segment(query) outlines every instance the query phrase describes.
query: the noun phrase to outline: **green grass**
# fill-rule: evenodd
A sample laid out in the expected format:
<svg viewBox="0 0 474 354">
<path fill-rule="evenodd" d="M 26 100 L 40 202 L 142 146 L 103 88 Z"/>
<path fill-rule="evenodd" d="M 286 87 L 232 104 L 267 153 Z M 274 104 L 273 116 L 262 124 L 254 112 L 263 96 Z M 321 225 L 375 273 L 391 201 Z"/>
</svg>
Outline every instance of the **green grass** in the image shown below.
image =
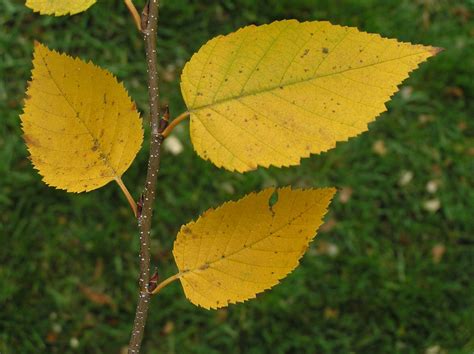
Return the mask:
<svg viewBox="0 0 474 354">
<path fill-rule="evenodd" d="M 297 167 L 256 171 L 243 175 L 229 173 L 199 159 L 190 146 L 187 128 L 177 132 L 186 149 L 177 157 L 168 154 L 163 158 L 153 235 L 153 259 L 163 277 L 175 271 L 170 249 L 178 227 L 208 208 L 270 185 L 336 186 L 341 190 L 326 219 L 333 225 L 320 234 L 304 258 L 301 266 L 279 285 L 255 300 L 218 311 L 205 311 L 187 302 L 178 283 L 169 286 L 153 301 L 144 344 L 145 353 L 421 353 L 474 353 L 474 192 L 474 42 L 473 1 L 351 0 L 220 1 L 162 0 L 160 30 L 160 59 L 164 80 L 161 90 L 164 102 L 169 102 L 174 116 L 184 110 L 178 83 L 180 69 L 191 54 L 211 37 L 251 23 L 267 23 L 275 19 L 325 20 L 408 41 L 444 47 L 446 51 L 425 64 L 404 83 L 404 93 L 395 96 L 386 113 L 370 126 L 370 131 L 324 154 L 306 159 Z M 33 40 L 38 40 L 53 48 L 89 59 L 115 73 L 126 85 L 141 111 L 146 115 L 146 75 L 142 42 L 121 2 L 101 0 L 87 12 L 73 17 L 54 18 L 35 15 L 22 5 L 23 1 L 0 0 L 0 237 L 0 353 L 117 353 L 127 344 L 136 302 L 138 241 L 136 225 L 117 186 L 112 184 L 91 193 L 74 195 L 45 186 L 31 166 L 21 136 L 19 120 L 26 83 L 30 75 Z M 135 197 L 140 194 L 143 183 L 147 157 L 144 149 L 124 178 Z M 114 303 L 102 306 L 89 300 L 80 289 L 83 285 L 110 296 Z M 441 207 L 435 213 L 424 209 L 425 201 L 438 198 Z M 431 254 L 436 245 L 443 245 L 446 251 L 437 263 Z M 375 154 L 373 144 L 382 140 L 386 148 L 386 155 Z M 440 185 L 436 193 L 429 193 L 425 186 L 432 180 Z M 399 180 L 408 171 L 414 175 L 411 181 L 401 187 Z M 330 256 L 325 250 L 328 244 L 337 246 L 338 254 Z M 340 197 L 352 190 L 349 200 Z"/>
</svg>

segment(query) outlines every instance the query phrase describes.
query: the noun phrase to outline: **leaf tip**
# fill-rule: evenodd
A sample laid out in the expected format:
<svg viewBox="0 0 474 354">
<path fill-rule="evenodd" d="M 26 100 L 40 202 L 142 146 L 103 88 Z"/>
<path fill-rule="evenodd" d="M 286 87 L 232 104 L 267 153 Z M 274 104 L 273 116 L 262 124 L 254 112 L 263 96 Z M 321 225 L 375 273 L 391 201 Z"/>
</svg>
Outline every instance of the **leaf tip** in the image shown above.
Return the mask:
<svg viewBox="0 0 474 354">
<path fill-rule="evenodd" d="M 337 192 L 337 188 L 335 187 L 327 187 L 326 189 L 329 193 L 332 199 L 332 196 L 333 198 L 336 192 Z"/>
<path fill-rule="evenodd" d="M 446 48 L 438 47 L 431 47 L 429 51 L 433 56 L 434 56 L 444 51 L 445 49 Z"/>
<path fill-rule="evenodd" d="M 34 39 L 33 44 L 34 55 L 40 51 L 43 51 L 48 49 L 44 44 L 37 40 L 35 40 Z"/>
</svg>

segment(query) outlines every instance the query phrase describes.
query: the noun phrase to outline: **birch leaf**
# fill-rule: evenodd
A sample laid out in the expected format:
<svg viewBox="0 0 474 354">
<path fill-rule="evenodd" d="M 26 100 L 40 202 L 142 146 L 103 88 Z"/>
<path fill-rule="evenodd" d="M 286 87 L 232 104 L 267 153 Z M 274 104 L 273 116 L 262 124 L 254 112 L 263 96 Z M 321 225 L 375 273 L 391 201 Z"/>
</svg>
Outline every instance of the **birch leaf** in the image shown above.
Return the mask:
<svg viewBox="0 0 474 354">
<path fill-rule="evenodd" d="M 240 172 L 252 170 L 259 166 L 268 167 L 272 165 L 279 167 L 299 164 L 301 158 L 334 148 L 337 141 L 344 141 L 367 130 L 367 125 L 386 109 L 385 104 L 398 89 L 398 85 L 422 62 L 439 52 L 439 48 L 406 43 L 359 31 L 355 28 L 333 25 L 327 22 L 299 22 L 295 20 L 285 20 L 262 26 L 248 26 L 226 36 L 219 36 L 211 40 L 198 51 L 185 66 L 181 79 L 181 89 L 186 104 L 191 114 L 191 137 L 195 149 L 202 158 L 211 160 L 216 166 Z"/>
<path fill-rule="evenodd" d="M 328 206 L 335 192 L 334 188 L 297 190 L 287 187 L 277 190 L 278 201 L 270 207 L 269 200 L 276 189 L 270 188 L 256 194 L 252 193 L 235 202 L 228 202 L 214 210 L 208 210 L 195 222 L 191 222 L 181 228 L 174 245 L 173 254 L 180 272 L 177 276 L 180 280 L 187 298 L 193 303 L 208 309 L 223 307 L 229 304 L 255 298 L 256 294 L 272 287 L 298 266 L 300 260 L 321 223 Z"/>
<path fill-rule="evenodd" d="M 25 5 L 34 11 L 34 12 L 38 12 L 42 15 L 52 15 L 56 16 L 69 15 L 67 14 L 73 15 L 82 12 L 86 10 L 96 2 L 96 0 L 27 0 Z"/>
<path fill-rule="evenodd" d="M 109 72 L 94 65 L 51 50 L 40 44 L 35 44 L 32 75 L 27 92 L 24 109 L 21 119 L 24 136 L 33 164 L 48 185 L 71 192 L 89 191 L 100 187 L 113 180 L 118 180 L 131 164 L 140 148 L 143 138 L 141 120 L 134 104 L 131 100 L 122 84 Z"/>
</svg>

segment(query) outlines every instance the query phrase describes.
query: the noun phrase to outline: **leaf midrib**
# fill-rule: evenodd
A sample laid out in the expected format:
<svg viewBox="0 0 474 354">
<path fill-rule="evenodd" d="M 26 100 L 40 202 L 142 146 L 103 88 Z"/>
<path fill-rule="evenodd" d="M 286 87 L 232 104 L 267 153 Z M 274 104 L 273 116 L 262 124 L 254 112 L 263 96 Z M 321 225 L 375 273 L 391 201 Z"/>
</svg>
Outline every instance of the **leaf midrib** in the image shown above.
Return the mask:
<svg viewBox="0 0 474 354">
<path fill-rule="evenodd" d="M 288 226 L 296 220 L 301 217 L 310 210 L 316 206 L 322 203 L 314 203 L 309 207 L 296 216 L 291 219 L 280 227 L 273 231 L 267 234 L 263 237 L 247 245 L 247 247 L 242 247 L 232 252 L 225 255 L 224 258 L 218 258 L 209 262 L 205 262 L 193 268 L 188 269 L 185 271 L 181 271 L 178 273 L 178 277 L 182 277 L 190 273 L 196 273 L 197 271 L 204 272 L 207 268 L 203 270 L 201 268 L 206 265 L 209 266 L 213 264 L 217 263 L 221 261 L 225 261 L 232 256 L 260 242 L 261 242 L 275 234 L 275 233 Z M 273 223 L 274 218 L 272 218 Z M 270 212 L 270 210 L 267 211 Z"/>
<path fill-rule="evenodd" d="M 375 66 L 402 59 L 426 53 L 427 50 L 411 54 L 410 54 L 396 58 L 386 60 L 371 64 L 360 66 L 356 68 L 351 68 L 344 70 L 327 74 L 300 80 L 294 81 L 290 81 L 286 83 L 270 86 L 268 88 L 246 92 L 245 94 L 240 95 L 236 95 L 218 100 L 211 103 L 195 107 L 190 107 L 189 110 L 191 113 L 217 105 L 227 102 L 242 98 L 261 94 L 273 91 L 282 87 L 286 87 L 308 82 L 322 78 L 327 77 L 338 75 L 343 73 Z"/>
</svg>

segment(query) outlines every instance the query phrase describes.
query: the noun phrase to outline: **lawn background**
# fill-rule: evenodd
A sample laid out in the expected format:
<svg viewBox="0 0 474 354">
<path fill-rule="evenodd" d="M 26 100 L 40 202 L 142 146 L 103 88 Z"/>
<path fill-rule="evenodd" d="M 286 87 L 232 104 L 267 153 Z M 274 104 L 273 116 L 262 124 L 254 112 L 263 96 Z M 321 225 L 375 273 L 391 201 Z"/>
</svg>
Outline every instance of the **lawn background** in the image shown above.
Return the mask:
<svg viewBox="0 0 474 354">
<path fill-rule="evenodd" d="M 326 219 L 327 223 L 312 245 L 299 268 L 275 288 L 252 301 L 215 312 L 194 307 L 185 299 L 179 283 L 172 284 L 153 302 L 144 340 L 144 353 L 427 353 L 474 353 L 474 109 L 474 1 L 410 0 L 272 0 L 226 0 L 220 1 L 162 0 L 159 50 L 162 101 L 170 104 L 173 116 L 185 110 L 179 91 L 179 73 L 191 54 L 214 35 L 228 33 L 244 25 L 268 23 L 276 19 L 327 20 L 406 41 L 443 47 L 447 50 L 421 66 L 404 84 L 389 106 L 389 111 L 369 126 L 371 131 L 329 152 L 303 160 L 300 167 L 262 169 L 243 175 L 229 173 L 199 159 L 192 149 L 186 124 L 175 133 L 185 147 L 181 154 L 163 156 L 153 234 L 153 260 L 163 277 L 175 272 L 170 249 L 179 226 L 209 208 L 267 186 L 337 186 L 340 190 Z M 21 1 L 0 0 L 0 353 L 119 353 L 127 344 L 137 298 L 138 242 L 136 227 L 123 196 L 114 184 L 86 194 L 69 194 L 45 186 L 27 158 L 19 122 L 26 83 L 30 76 L 33 40 L 38 40 L 52 48 L 92 61 L 116 74 L 125 84 L 143 115 L 147 115 L 146 73 L 142 41 L 121 1 L 101 0 L 84 13 L 71 17 L 55 18 L 33 14 Z M 123 178 L 135 197 L 141 194 L 147 159 L 145 148 Z"/>
</svg>

